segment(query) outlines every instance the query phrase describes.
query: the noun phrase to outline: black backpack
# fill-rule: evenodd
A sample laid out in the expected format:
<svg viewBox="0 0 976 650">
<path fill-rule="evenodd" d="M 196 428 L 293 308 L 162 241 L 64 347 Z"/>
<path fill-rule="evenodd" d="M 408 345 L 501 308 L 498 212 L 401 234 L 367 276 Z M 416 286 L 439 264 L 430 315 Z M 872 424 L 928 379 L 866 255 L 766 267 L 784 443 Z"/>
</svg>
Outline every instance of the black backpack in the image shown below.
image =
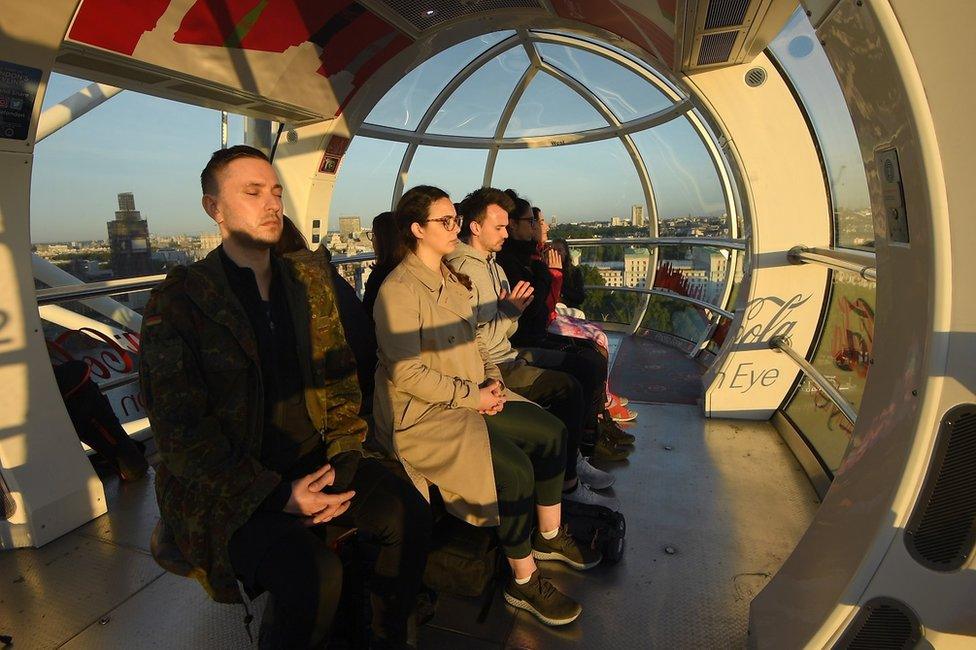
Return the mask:
<svg viewBox="0 0 976 650">
<path fill-rule="evenodd" d="M 570 534 L 579 542 L 602 552 L 604 563 L 615 564 L 623 557 L 625 542 L 626 523 L 623 514 L 599 505 L 584 504 L 563 499 L 562 506 L 562 515 L 564 523 L 568 525 Z"/>
</svg>

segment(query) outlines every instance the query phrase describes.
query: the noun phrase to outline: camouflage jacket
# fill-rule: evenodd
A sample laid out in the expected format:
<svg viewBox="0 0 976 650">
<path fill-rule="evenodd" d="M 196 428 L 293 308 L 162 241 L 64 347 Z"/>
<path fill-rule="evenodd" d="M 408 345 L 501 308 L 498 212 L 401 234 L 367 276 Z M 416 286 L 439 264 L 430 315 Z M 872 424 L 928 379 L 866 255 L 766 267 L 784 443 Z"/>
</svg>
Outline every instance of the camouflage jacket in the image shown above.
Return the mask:
<svg viewBox="0 0 976 650">
<path fill-rule="evenodd" d="M 161 514 L 184 556 L 195 568 L 194 574 L 213 598 L 220 602 L 239 602 L 240 598 L 228 553 L 228 540 L 282 480 L 260 463 L 263 421 L 263 391 L 256 337 L 240 302 L 232 292 L 216 250 L 197 263 L 172 270 L 166 280 L 154 289 L 144 314 L 141 338 L 140 378 L 152 429 L 162 460 L 157 470 L 156 491 Z M 360 450 L 368 426 L 358 415 L 361 398 L 354 359 L 344 337 L 327 268 L 308 255 L 277 260 L 296 331 L 308 413 L 315 428 L 323 434 L 329 458 L 347 450 Z"/>
</svg>

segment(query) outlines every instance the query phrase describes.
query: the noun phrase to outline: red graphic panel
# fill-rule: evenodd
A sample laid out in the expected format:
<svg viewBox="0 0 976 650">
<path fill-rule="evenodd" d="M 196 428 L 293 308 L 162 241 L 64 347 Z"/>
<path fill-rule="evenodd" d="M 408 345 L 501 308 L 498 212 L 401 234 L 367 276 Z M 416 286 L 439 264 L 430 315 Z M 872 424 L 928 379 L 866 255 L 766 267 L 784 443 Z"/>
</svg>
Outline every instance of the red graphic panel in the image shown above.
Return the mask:
<svg viewBox="0 0 976 650">
<path fill-rule="evenodd" d="M 171 0 L 85 0 L 79 10 L 69 33 L 69 38 L 98 47 L 127 55 L 131 55 L 143 34 L 152 30 L 169 5 Z"/>
<path fill-rule="evenodd" d="M 642 14 L 618 3 L 601 0 L 552 0 L 553 7 L 560 16 L 596 26 L 617 34 L 652 52 L 651 44 L 659 52 L 665 63 L 669 64 L 673 61 L 674 49 L 673 36 Z M 674 0 L 661 0 L 662 11 L 669 2 L 672 16 L 674 9 Z"/>
</svg>

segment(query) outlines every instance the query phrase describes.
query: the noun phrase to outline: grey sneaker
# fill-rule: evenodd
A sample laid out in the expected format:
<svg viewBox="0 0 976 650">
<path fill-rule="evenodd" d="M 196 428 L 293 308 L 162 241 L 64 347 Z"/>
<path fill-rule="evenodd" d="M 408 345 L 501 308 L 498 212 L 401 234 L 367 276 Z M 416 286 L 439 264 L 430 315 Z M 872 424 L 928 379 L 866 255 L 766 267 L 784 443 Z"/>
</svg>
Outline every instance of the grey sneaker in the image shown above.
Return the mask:
<svg viewBox="0 0 976 650">
<path fill-rule="evenodd" d="M 504 598 L 512 606 L 530 612 L 546 625 L 555 626 L 565 625 L 577 619 L 583 610 L 580 604 L 557 590 L 537 569 L 532 575 L 528 583 L 522 585 L 516 584 L 514 576 L 509 582 L 504 591 Z"/>
<path fill-rule="evenodd" d="M 576 469 L 579 480 L 593 489 L 598 490 L 606 489 L 612 486 L 616 478 L 611 474 L 595 467 L 591 464 L 588 459 L 578 452 L 577 457 Z"/>
<path fill-rule="evenodd" d="M 571 492 L 564 492 L 562 497 L 563 499 L 585 504 L 602 506 L 610 509 L 614 511 L 619 511 L 619 502 L 615 497 L 599 494 L 595 492 L 588 486 L 580 480 Z"/>
<path fill-rule="evenodd" d="M 546 540 L 537 529 L 533 535 L 532 542 L 532 556 L 538 560 L 555 560 L 563 562 L 578 570 L 586 570 L 594 567 L 599 564 L 603 557 L 600 551 L 580 544 L 570 534 L 565 523 L 559 530 L 556 537 Z"/>
</svg>

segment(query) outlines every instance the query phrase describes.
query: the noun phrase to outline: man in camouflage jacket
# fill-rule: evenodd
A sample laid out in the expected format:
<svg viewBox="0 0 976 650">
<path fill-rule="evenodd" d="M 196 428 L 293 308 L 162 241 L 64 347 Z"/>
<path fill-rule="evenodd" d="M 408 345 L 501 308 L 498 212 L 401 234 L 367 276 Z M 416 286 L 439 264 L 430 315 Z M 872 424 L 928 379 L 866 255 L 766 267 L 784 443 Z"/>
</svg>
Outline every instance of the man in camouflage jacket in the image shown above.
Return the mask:
<svg viewBox="0 0 976 650">
<path fill-rule="evenodd" d="M 318 610 L 304 611 L 303 602 L 329 600 L 321 591 L 300 595 L 301 589 L 279 574 L 319 572 L 319 589 L 331 589 L 337 601 L 342 569 L 331 557 L 300 558 L 311 543 L 315 556 L 331 552 L 315 547 L 307 527 L 344 516 L 348 525 L 378 529 L 383 549 L 375 570 L 381 587 L 373 592 L 383 601 L 375 630 L 394 645 L 404 641 L 406 619 L 423 570 L 429 524 L 427 506 L 406 480 L 373 460 L 360 462 L 367 425 L 358 415 L 361 399 L 353 354 L 347 345 L 325 265 L 313 263 L 317 256 L 275 257 L 268 250 L 276 238 L 273 219 L 281 220 L 280 186 L 271 166 L 259 151 L 243 146 L 215 153 L 203 176 L 205 208 L 221 227 L 224 245 L 190 267 L 177 267 L 153 292 L 143 318 L 140 377 L 152 428 L 162 459 L 157 469 L 156 490 L 161 514 L 197 578 L 217 602 L 239 602 L 238 577 L 251 591 L 269 590 L 276 597 L 275 621 L 305 630 L 283 630 L 279 642 L 317 643 L 328 629 L 333 613 L 319 601 Z M 241 270 L 230 255 L 241 248 L 249 255 L 268 255 L 274 290 L 282 292 L 293 331 L 305 410 L 316 435 L 310 436 L 314 450 L 301 456 L 315 468 L 291 480 L 267 466 L 265 383 L 275 378 L 264 376 L 253 310 L 249 313 L 231 279 Z M 271 548 L 283 558 L 278 565 L 260 565 Z M 247 207 L 255 190 L 261 207 Z M 251 277 L 258 292 L 261 274 L 258 269 Z M 257 214 L 250 222 L 233 211 Z M 232 562 L 232 538 L 240 548 Z M 283 594 L 276 593 L 275 582 L 284 582 Z M 391 521 L 391 513 L 413 521 Z"/>
</svg>

